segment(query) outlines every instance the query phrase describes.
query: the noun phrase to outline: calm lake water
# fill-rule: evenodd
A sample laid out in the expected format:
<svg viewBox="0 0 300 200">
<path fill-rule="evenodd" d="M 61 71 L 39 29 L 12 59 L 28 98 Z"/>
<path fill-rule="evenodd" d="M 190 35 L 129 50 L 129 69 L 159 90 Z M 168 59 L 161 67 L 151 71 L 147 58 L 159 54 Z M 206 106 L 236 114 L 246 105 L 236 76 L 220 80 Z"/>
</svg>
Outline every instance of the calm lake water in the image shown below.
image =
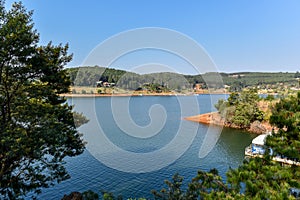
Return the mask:
<svg viewBox="0 0 300 200">
<path fill-rule="evenodd" d="M 160 190 L 164 186 L 164 179 L 170 179 L 177 172 L 184 177 L 185 184 L 197 174 L 197 170 L 208 170 L 212 168 L 217 168 L 221 176 L 225 178 L 225 174 L 229 167 L 234 168 L 241 164 L 244 158 L 244 150 L 251 142 L 255 135 L 242 131 L 224 128 L 220 133 L 220 128 L 196 123 L 184 120 L 183 117 L 214 111 L 213 105 L 221 98 L 228 98 L 223 95 L 201 95 L 197 96 L 183 96 L 123 97 L 77 98 L 69 99 L 69 103 L 74 104 L 77 111 L 81 112 L 89 118 L 90 122 L 79 128 L 90 146 L 82 155 L 72 158 L 68 158 L 66 166 L 72 178 L 51 188 L 44 189 L 42 194 L 37 197 L 41 199 L 61 199 L 64 194 L 68 194 L 73 191 L 85 191 L 90 189 L 95 191 L 104 190 L 112 192 L 116 195 L 121 195 L 125 198 L 130 197 L 145 197 L 153 200 L 151 189 Z M 124 153 L 119 153 L 120 148 Z M 113 145 L 110 149 L 108 145 Z M 104 140 L 110 141 L 105 143 Z"/>
</svg>

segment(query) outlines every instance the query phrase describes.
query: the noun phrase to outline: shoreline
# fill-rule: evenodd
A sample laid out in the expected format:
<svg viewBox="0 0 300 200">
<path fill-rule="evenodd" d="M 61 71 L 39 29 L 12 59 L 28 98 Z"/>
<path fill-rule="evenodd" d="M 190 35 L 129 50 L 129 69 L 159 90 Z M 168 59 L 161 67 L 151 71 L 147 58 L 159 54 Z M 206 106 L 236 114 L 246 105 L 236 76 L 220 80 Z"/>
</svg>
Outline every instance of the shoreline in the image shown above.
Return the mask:
<svg viewBox="0 0 300 200">
<path fill-rule="evenodd" d="M 68 93 L 64 94 L 60 94 L 60 96 L 66 97 L 70 97 L 74 98 L 79 97 L 120 97 L 137 96 L 191 96 L 208 95 L 226 95 L 229 93 L 203 93 L 199 94 L 193 93 L 189 94 L 171 93 L 134 93 L 117 93 L 109 94 L 111 93 L 105 94 L 71 94 Z"/>
<path fill-rule="evenodd" d="M 276 130 L 276 128 L 271 126 L 268 122 L 262 122 L 258 124 L 257 124 L 254 122 L 252 123 L 250 128 L 245 129 L 235 126 L 234 126 L 231 124 L 226 124 L 224 119 L 222 118 L 218 112 L 209 112 L 211 113 L 206 113 L 198 115 L 186 117 L 182 118 L 185 120 L 191 121 L 203 124 L 210 125 L 223 126 L 223 127 L 239 129 L 248 131 L 249 132 L 257 134 L 263 134 L 267 132 L 271 132 L 272 130 Z"/>
<path fill-rule="evenodd" d="M 225 126 L 225 120 L 222 119 L 218 112 L 208 112 L 210 113 L 206 113 L 193 116 L 185 117 L 183 118 L 186 120 L 200 123 L 205 124 L 211 124 L 221 126 Z"/>
</svg>

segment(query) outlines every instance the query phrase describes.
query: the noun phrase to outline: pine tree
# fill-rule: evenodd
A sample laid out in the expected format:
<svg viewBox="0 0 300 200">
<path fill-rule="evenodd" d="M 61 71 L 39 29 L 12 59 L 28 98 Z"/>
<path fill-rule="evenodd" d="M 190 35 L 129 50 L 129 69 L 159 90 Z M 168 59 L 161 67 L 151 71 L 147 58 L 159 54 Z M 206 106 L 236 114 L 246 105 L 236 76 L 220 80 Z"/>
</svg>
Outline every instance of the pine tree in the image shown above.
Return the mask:
<svg viewBox="0 0 300 200">
<path fill-rule="evenodd" d="M 71 56 L 67 54 L 68 46 L 55 46 L 50 43 L 45 46 L 39 46 L 39 36 L 34 28 L 32 20 L 32 12 L 28 12 L 21 3 L 15 3 L 9 11 L 5 11 L 4 2 L 0 0 L 0 75 L 0 188 L 0 198 L 5 198 L 14 199 L 20 196 L 25 195 L 30 191 L 39 192 L 41 187 L 49 187 L 55 183 L 70 178 L 63 164 L 65 156 L 74 156 L 82 153 L 84 149 L 84 145 L 80 134 L 77 130 L 73 118 L 72 107 L 66 104 L 66 99 L 59 94 L 68 92 L 71 82 L 66 72 L 62 67 L 71 60 Z M 78 125 L 87 121 L 85 118 L 81 116 L 76 123 Z"/>
</svg>

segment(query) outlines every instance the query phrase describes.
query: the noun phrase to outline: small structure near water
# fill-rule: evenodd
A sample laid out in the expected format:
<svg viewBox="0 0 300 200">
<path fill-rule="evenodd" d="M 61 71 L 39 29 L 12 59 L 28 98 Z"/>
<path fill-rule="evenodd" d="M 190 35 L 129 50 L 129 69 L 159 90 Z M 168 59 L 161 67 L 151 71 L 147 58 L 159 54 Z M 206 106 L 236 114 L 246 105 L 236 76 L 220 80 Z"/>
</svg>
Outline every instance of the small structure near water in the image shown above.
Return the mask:
<svg viewBox="0 0 300 200">
<path fill-rule="evenodd" d="M 246 156 L 250 156 L 254 157 L 256 155 L 262 155 L 264 154 L 266 149 L 265 145 L 265 141 L 268 135 L 271 135 L 269 134 L 261 134 L 253 139 L 251 145 L 246 148 L 245 150 L 245 154 Z"/>
<path fill-rule="evenodd" d="M 263 157 L 267 148 L 268 148 L 265 144 L 267 136 L 271 135 L 271 133 L 265 133 L 267 134 L 262 134 L 254 138 L 249 146 L 245 148 L 245 156 L 252 157 Z M 300 166 L 300 162 L 290 160 L 279 155 L 275 155 L 277 156 L 273 156 L 272 160 L 278 162 L 280 162 L 284 164 Z M 270 155 L 273 155 L 273 150 L 270 148 L 269 147 Z"/>
</svg>

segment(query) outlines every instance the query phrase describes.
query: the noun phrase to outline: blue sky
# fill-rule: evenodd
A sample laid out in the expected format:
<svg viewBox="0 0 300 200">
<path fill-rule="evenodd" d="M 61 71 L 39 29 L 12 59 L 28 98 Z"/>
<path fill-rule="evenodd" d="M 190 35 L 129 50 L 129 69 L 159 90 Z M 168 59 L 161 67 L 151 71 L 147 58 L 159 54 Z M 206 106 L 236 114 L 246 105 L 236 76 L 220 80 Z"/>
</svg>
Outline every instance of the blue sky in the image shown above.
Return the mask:
<svg viewBox="0 0 300 200">
<path fill-rule="evenodd" d="M 214 0 L 206 1 L 197 0 L 193 1 L 131 0 L 127 1 L 105 0 L 23 0 L 24 5 L 30 10 L 34 10 L 34 17 L 35 27 L 40 34 L 41 44 L 46 44 L 49 40 L 56 44 L 69 42 L 70 52 L 74 54 L 73 60 L 68 66 L 76 66 L 80 65 L 92 49 L 109 37 L 127 30 L 145 27 L 159 27 L 171 29 L 182 33 L 190 37 L 202 45 L 214 61 L 219 71 L 226 72 L 255 71 L 280 71 L 284 72 L 300 70 L 300 0 L 272 0 L 218 1 Z M 125 59 L 127 62 L 118 62 L 118 68 L 126 69 L 135 65 L 134 59 Z M 179 73 L 195 73 L 187 67 L 183 67 L 183 62 L 176 65 L 173 61 L 174 67 Z M 6 4 L 8 8 L 13 1 L 7 0 Z M 171 59 L 170 55 L 165 57 Z"/>
</svg>

